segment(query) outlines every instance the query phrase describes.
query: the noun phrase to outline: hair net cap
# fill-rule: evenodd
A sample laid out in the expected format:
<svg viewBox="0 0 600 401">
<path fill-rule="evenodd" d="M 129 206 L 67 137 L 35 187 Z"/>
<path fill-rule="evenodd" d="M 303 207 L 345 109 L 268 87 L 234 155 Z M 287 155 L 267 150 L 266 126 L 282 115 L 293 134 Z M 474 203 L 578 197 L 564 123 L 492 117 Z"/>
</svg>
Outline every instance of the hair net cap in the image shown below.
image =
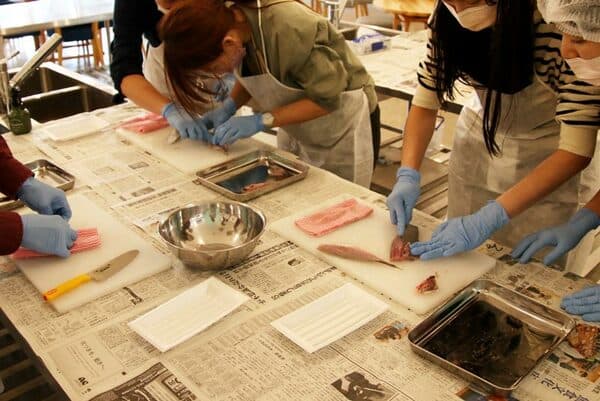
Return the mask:
<svg viewBox="0 0 600 401">
<path fill-rule="evenodd" d="M 600 0 L 538 0 L 538 7 L 545 21 L 556 24 L 561 31 L 570 35 L 581 37 L 585 40 L 596 42 L 600 42 Z"/>
</svg>

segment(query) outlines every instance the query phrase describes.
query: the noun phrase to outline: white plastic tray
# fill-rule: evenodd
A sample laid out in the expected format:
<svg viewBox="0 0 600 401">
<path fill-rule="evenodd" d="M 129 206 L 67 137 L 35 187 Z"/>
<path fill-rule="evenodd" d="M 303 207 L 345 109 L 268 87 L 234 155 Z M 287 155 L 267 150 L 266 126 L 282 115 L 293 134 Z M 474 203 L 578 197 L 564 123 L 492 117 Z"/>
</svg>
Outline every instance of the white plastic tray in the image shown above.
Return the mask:
<svg viewBox="0 0 600 401">
<path fill-rule="evenodd" d="M 349 283 L 271 323 L 274 327 L 309 353 L 314 352 L 347 335 L 375 318 L 388 309 L 388 305 L 352 284 Z"/>
<path fill-rule="evenodd" d="M 212 276 L 200 284 L 182 293 L 160 306 L 128 323 L 128 325 L 142 337 L 162 352 L 166 351 L 185 341 L 227 315 L 248 300 L 247 296 L 233 289 Z"/>
<path fill-rule="evenodd" d="M 84 114 L 73 117 L 70 117 L 45 124 L 42 129 L 48 136 L 51 139 L 55 141 L 66 141 L 94 133 L 102 130 L 110 125 L 110 123 L 100 118 L 90 114 Z"/>
</svg>

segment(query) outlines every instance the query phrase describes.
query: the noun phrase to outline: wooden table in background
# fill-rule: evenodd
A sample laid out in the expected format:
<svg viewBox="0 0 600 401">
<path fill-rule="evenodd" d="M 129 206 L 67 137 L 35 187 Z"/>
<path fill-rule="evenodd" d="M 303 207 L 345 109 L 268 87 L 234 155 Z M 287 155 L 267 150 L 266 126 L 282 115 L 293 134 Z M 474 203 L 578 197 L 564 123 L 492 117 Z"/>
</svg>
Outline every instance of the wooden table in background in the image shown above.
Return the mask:
<svg viewBox="0 0 600 401">
<path fill-rule="evenodd" d="M 393 25 L 393 29 L 398 29 L 401 23 L 402 23 L 404 31 L 408 31 L 411 23 L 414 22 L 421 22 L 426 23 L 429 17 L 433 11 L 435 6 L 435 0 L 375 0 L 375 5 L 382 8 L 387 12 L 392 13 L 394 17 Z"/>
</svg>

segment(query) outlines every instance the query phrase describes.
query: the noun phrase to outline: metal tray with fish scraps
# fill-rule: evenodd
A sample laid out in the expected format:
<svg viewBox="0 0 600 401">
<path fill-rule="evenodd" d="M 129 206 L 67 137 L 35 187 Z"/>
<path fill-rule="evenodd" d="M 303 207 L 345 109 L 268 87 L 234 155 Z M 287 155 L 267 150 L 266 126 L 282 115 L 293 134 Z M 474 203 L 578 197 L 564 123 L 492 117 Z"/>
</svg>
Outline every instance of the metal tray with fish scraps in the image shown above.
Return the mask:
<svg viewBox="0 0 600 401">
<path fill-rule="evenodd" d="M 66 191 L 72 189 L 75 183 L 75 177 L 71 174 L 47 160 L 43 159 L 39 159 L 25 164 L 26 167 L 32 171 L 36 179 L 53 187 Z M 7 197 L 0 197 L 0 211 L 12 210 L 23 206 L 22 202 L 18 200 L 11 200 Z"/>
<path fill-rule="evenodd" d="M 306 177 L 309 167 L 300 161 L 292 161 L 275 152 L 266 150 L 259 150 L 219 164 L 196 173 L 200 182 L 204 185 L 233 200 L 241 202 L 245 202 L 298 181 Z"/>
<path fill-rule="evenodd" d="M 411 347 L 414 352 L 471 382 L 475 388 L 489 394 L 508 396 L 532 370 L 541 361 L 558 346 L 575 326 L 575 321 L 565 314 L 549 308 L 522 295 L 488 280 L 476 280 L 458 295 L 440 307 L 427 318 L 411 330 L 409 337 Z"/>
</svg>

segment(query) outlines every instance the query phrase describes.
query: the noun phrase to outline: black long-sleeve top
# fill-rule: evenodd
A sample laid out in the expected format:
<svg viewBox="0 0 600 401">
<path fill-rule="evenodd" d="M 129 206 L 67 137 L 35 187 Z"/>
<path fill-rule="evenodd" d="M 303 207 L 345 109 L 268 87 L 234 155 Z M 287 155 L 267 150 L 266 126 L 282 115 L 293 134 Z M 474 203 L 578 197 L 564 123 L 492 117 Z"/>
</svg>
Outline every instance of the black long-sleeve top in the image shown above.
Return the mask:
<svg viewBox="0 0 600 401">
<path fill-rule="evenodd" d="M 157 47 L 160 43 L 157 29 L 157 25 L 163 14 L 158 10 L 155 0 L 116 0 L 114 11 L 114 39 L 111 45 L 112 61 L 110 67 L 111 76 L 114 82 L 115 87 L 121 95 L 121 83 L 126 76 L 137 74 L 142 75 L 142 35 L 146 37 L 152 46 Z"/>
</svg>

